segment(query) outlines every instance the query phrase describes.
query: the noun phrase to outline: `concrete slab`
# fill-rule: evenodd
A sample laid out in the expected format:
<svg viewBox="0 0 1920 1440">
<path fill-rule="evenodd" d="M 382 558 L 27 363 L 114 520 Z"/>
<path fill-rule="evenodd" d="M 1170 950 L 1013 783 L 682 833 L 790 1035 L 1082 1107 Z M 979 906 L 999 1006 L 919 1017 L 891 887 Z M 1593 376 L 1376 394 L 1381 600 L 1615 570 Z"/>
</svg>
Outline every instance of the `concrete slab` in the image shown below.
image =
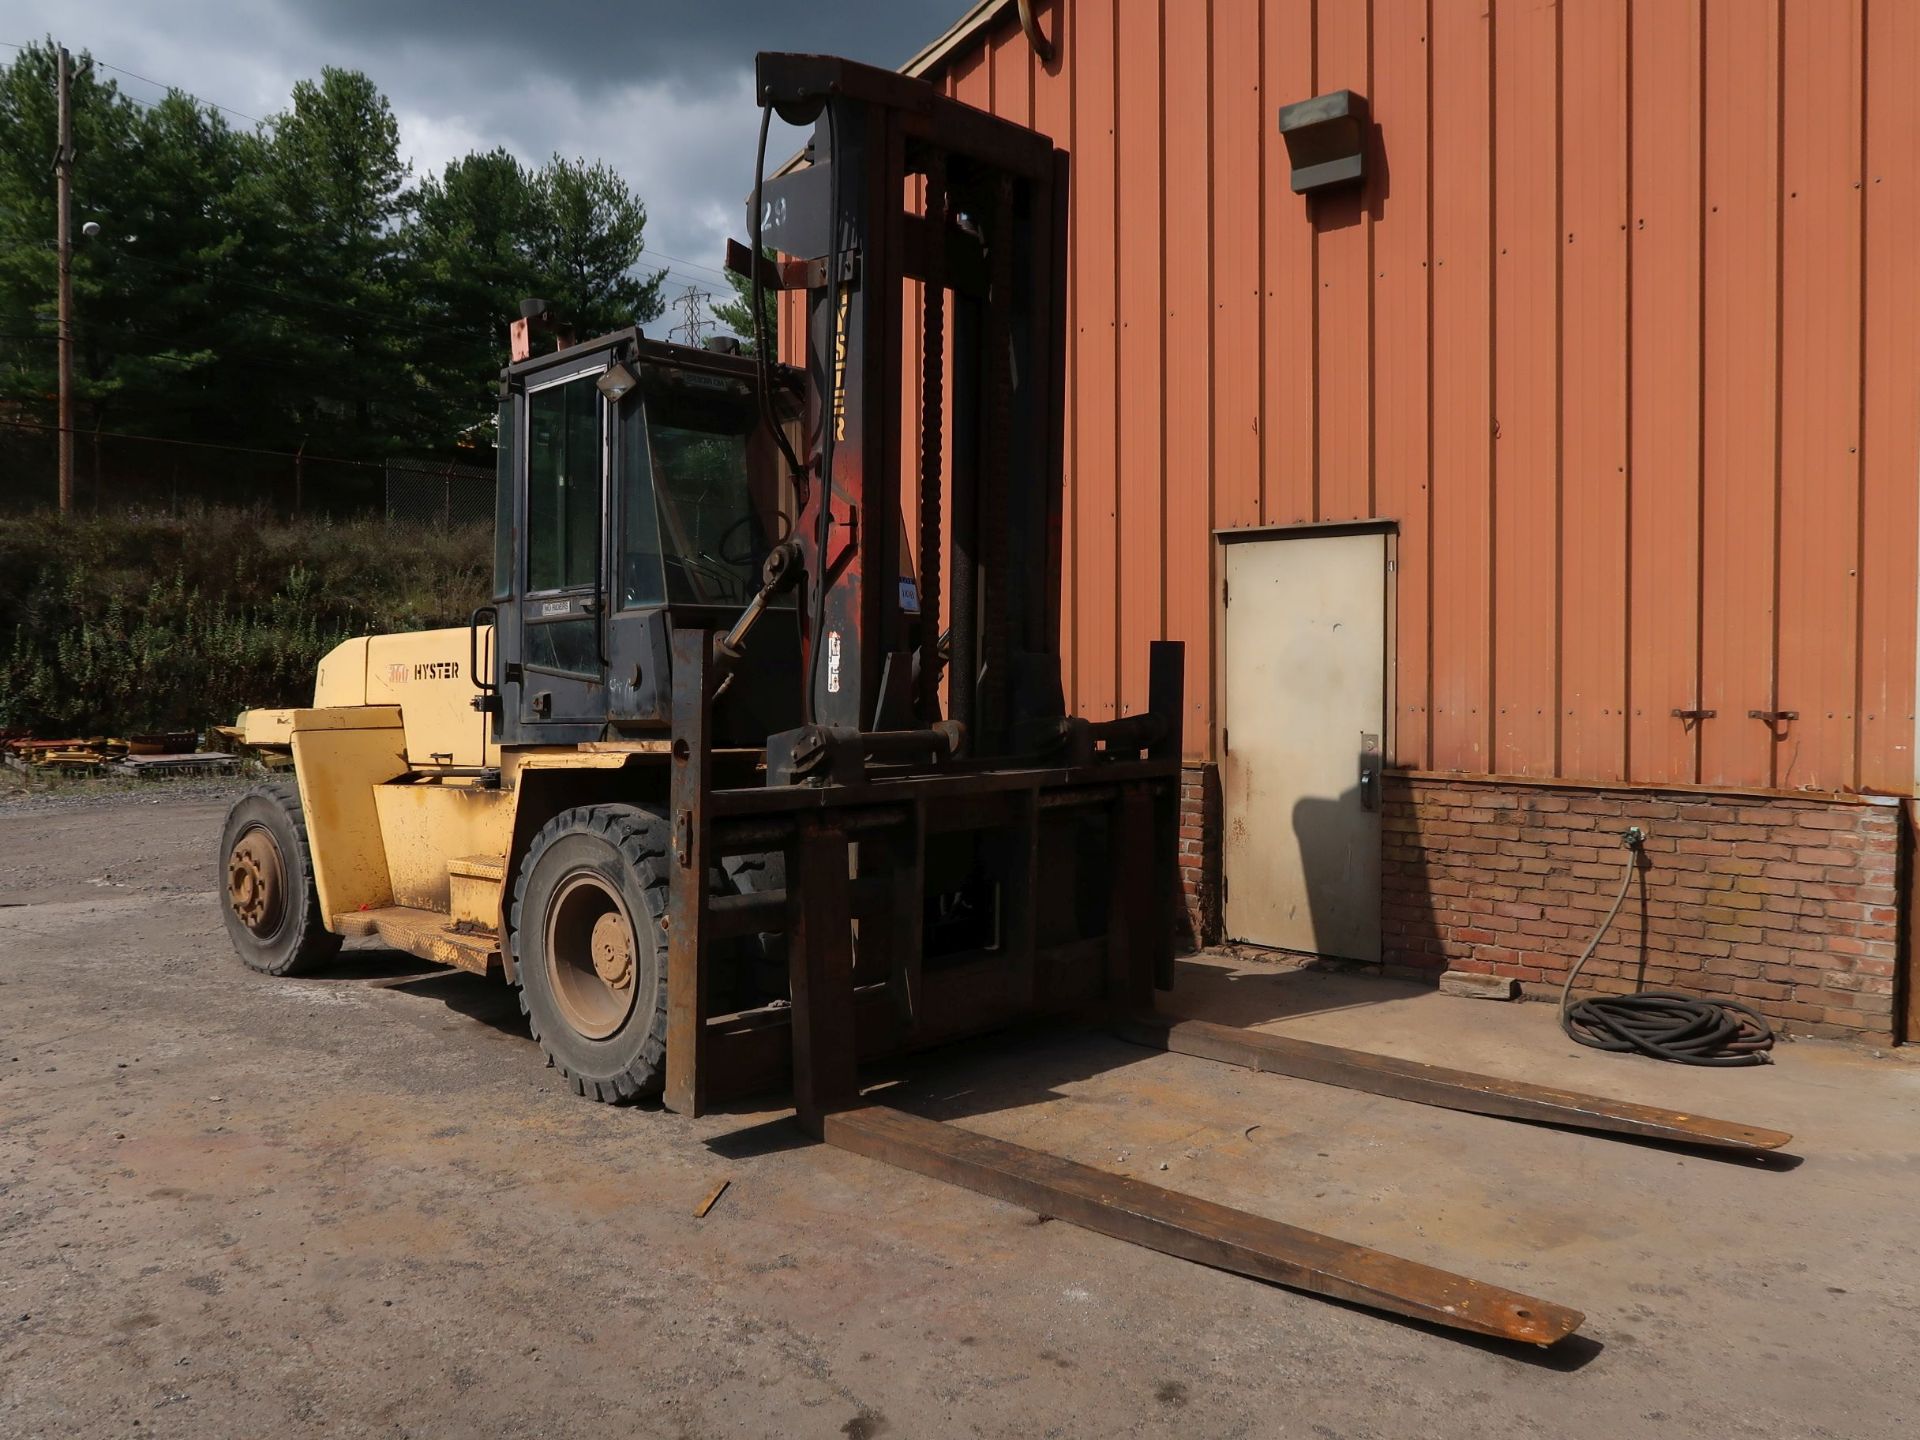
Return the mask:
<svg viewBox="0 0 1920 1440">
<path fill-rule="evenodd" d="M 1487 1006 L 1406 983 L 1203 957 L 1183 964 L 1172 1005 L 1199 1017 L 1792 1129 L 1799 1166 L 1733 1162 L 1417 1106 L 1145 1050 L 1087 1032 L 1010 1037 L 873 1078 L 901 1106 L 1570 1304 L 1588 1313 L 1587 1341 L 1549 1354 L 1493 1348 L 1174 1261 L 799 1139 L 772 1108 L 697 1120 L 587 1106 L 552 1083 L 507 991 L 466 975 L 378 985 L 419 968 L 411 959 L 356 946 L 328 979 L 272 981 L 238 967 L 215 912 L 212 852 L 225 801 L 209 798 L 0 811 L 0 1137 L 0 1434 L 1059 1436 L 1775 1436 L 1896 1437 L 1920 1421 L 1920 1289 L 1912 1256 L 1920 1181 L 1920 1066 L 1837 1045 L 1799 1043 L 1762 1071 L 1690 1071 L 1580 1050 L 1559 1035 L 1547 1005 Z M 733 1183 L 704 1219 L 692 1212 L 723 1178 Z"/>
</svg>

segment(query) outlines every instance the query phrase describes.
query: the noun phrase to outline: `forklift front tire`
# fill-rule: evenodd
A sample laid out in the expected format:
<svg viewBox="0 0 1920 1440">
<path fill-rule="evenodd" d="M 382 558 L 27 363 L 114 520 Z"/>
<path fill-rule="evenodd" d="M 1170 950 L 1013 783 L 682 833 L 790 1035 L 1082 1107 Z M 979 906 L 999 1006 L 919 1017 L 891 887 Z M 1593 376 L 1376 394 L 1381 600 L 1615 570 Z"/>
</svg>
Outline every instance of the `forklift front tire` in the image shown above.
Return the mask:
<svg viewBox="0 0 1920 1440">
<path fill-rule="evenodd" d="M 567 809 L 545 825 L 533 841 L 515 879 L 511 927 L 521 1007 L 550 1064 L 566 1077 L 577 1094 L 605 1103 L 627 1103 L 657 1095 L 664 1084 L 667 1017 L 665 914 L 668 884 L 668 827 L 664 816 L 633 805 L 608 804 Z"/>
</svg>

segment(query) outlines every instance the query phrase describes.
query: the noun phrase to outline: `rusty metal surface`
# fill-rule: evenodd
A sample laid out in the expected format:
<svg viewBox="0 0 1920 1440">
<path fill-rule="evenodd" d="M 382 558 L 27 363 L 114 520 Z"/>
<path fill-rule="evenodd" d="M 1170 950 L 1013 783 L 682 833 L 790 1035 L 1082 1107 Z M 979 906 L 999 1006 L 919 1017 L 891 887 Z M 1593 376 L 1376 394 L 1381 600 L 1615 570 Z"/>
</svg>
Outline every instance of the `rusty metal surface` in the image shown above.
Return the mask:
<svg viewBox="0 0 1920 1440">
<path fill-rule="evenodd" d="M 1157 1013 L 1131 1016 L 1114 1027 L 1123 1038 L 1154 1048 L 1439 1107 L 1607 1133 L 1626 1134 L 1694 1146 L 1757 1153 L 1779 1149 L 1793 1137 L 1786 1132 L 1468 1072 L 1203 1021 L 1183 1020 Z"/>
<path fill-rule="evenodd" d="M 277 932 L 286 911 L 286 885 L 284 860 L 272 835 L 262 824 L 248 828 L 235 842 L 228 858 L 228 902 L 237 917 L 252 934 L 266 939 Z"/>
<path fill-rule="evenodd" d="M 637 950 L 633 920 L 613 885 L 597 872 L 582 870 L 562 879 L 547 905 L 544 949 L 550 989 L 568 1025 L 585 1038 L 601 1041 L 623 1027 L 634 1006 Z"/>
<path fill-rule="evenodd" d="M 857 1050 L 846 834 L 825 818 L 804 821 L 787 852 L 787 944 L 791 1000 L 792 1074 L 796 1112 L 802 1128 L 818 1137 L 823 1112 L 857 1097 Z"/>
<path fill-rule="evenodd" d="M 669 1110 L 696 1116 L 705 1110 L 704 1077 L 699 1062 L 699 1044 L 706 1023 L 710 979 L 704 959 L 709 913 L 708 874 L 712 821 L 710 766 L 712 762 L 711 708 L 715 684 L 709 633 L 699 629 L 676 629 L 672 634 L 674 744 L 669 797 L 672 853 L 669 858 L 667 1072 L 662 1100 Z"/>
<path fill-rule="evenodd" d="M 830 1145 L 1026 1207 L 1036 1213 L 1216 1268 L 1475 1334 L 1544 1346 L 1571 1335 L 1585 1319 L 1580 1312 L 1280 1222 L 889 1107 L 865 1105 L 826 1116 L 823 1135 Z"/>
</svg>

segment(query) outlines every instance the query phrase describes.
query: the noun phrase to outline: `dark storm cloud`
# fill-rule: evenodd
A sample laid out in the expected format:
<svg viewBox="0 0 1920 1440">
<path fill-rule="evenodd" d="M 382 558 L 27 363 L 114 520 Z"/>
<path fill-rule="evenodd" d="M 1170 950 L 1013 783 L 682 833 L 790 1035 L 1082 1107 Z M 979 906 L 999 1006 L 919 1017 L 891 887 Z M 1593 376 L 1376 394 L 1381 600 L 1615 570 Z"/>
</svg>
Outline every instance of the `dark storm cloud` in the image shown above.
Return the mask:
<svg viewBox="0 0 1920 1440">
<path fill-rule="evenodd" d="M 427 0 L 421 4 L 376 0 L 335 0 L 325 4 L 285 8 L 313 36 L 366 48 L 451 43 L 464 58 L 490 72 L 512 71 L 545 73 L 586 89 L 664 78 L 695 86 L 712 71 L 749 65 L 757 49 L 820 50 L 895 67 L 940 33 L 965 6 L 967 0 L 815 0 L 811 3 L 735 0 L 730 3 L 668 3 L 664 0 L 537 5 L 504 0 Z"/>
<path fill-rule="evenodd" d="M 503 146 L 530 163 L 557 154 L 606 160 L 647 202 L 650 260 L 669 269 L 669 295 L 691 286 L 726 294 L 718 269 L 727 237 L 743 233 L 741 198 L 751 186 L 756 112 L 751 87 L 752 56 L 760 49 L 822 50 L 885 66 L 898 66 L 969 8 L 970 0 L 710 0 L 710 4 L 643 0 L 540 4 L 529 0 L 173 0 L 165 5 L 118 0 L 68 0 L 53 11 L 41 0 L 0 0 L 0 41 L 23 42 L 56 27 L 56 38 L 105 62 L 257 117 L 283 110 L 293 82 L 332 64 L 366 71 L 390 98 L 415 173 L 429 173 L 465 152 Z M 137 100 L 157 99 L 156 86 L 119 73 L 112 76 Z M 773 156 L 788 154 L 798 139 L 776 126 Z"/>
</svg>

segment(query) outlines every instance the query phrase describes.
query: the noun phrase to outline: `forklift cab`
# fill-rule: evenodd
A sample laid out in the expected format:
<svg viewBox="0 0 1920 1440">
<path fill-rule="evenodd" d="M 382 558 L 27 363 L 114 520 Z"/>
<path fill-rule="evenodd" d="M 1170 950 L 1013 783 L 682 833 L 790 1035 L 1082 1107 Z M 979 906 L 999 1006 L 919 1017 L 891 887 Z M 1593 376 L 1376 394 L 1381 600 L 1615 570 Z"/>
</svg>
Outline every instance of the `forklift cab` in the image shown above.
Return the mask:
<svg viewBox="0 0 1920 1440">
<path fill-rule="evenodd" d="M 793 495 L 756 394 L 756 365 L 748 358 L 664 344 L 630 329 L 513 363 L 503 374 L 498 453 L 492 690 L 485 698 L 501 745 L 570 744 L 664 733 L 671 713 L 670 633 L 675 626 L 729 627 L 759 589 L 762 561 L 793 528 Z M 733 743 L 755 744 L 798 721 L 799 636 L 791 596 L 783 596 L 753 630 L 745 648 L 752 657 L 715 717 Z M 773 404 L 781 424 L 796 424 L 800 406 L 798 376 L 778 367 Z"/>
</svg>

